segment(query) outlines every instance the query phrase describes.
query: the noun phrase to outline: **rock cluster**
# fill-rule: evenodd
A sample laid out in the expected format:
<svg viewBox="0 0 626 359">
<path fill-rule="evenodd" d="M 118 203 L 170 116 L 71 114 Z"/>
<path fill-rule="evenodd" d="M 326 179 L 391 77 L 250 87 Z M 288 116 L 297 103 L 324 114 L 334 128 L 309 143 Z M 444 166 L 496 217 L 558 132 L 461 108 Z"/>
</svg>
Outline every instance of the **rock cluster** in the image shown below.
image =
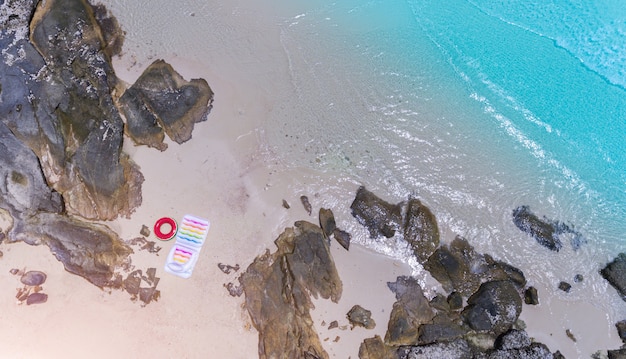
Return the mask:
<svg viewBox="0 0 626 359">
<path fill-rule="evenodd" d="M 121 216 L 128 217 L 142 203 L 141 188 L 143 177 L 138 167 L 122 149 L 125 124 L 117 104 L 123 87 L 113 71 L 111 57 L 120 51 L 123 40 L 123 32 L 102 6 L 93 7 L 85 0 L 15 0 L 0 2 L 0 135 L 0 215 L 11 218 L 12 225 L 0 239 L 47 245 L 68 271 L 82 276 L 99 287 L 111 286 L 114 271 L 127 261 L 131 248 L 106 226 L 93 224 L 94 220 L 111 220 Z M 166 130 L 173 139 L 180 141 L 190 138 L 193 124 L 205 118 L 214 95 L 204 80 L 193 80 L 189 85 L 167 64 L 157 60 L 131 92 L 139 88 L 144 100 L 167 125 Z"/>
<path fill-rule="evenodd" d="M 416 279 L 409 277 L 400 277 L 388 286 L 396 295 L 385 338 L 376 337 L 365 340 L 360 346 L 359 357 L 373 359 L 400 358 L 404 359 L 431 358 L 554 358 L 552 354 L 545 345 L 532 342 L 524 331 L 516 328 L 526 289 L 526 279 L 520 270 L 506 263 L 493 259 L 490 255 L 478 253 L 464 238 L 458 237 L 448 244 L 440 244 L 436 219 L 430 210 L 417 199 L 411 198 L 407 203 L 389 204 L 361 186 L 351 207 L 354 217 L 368 229 L 371 237 L 392 236 L 399 232 L 411 246 L 416 257 L 439 283 L 448 294 L 440 294 L 428 301 Z"/>
<path fill-rule="evenodd" d="M 328 242 L 322 229 L 314 224 L 304 221 L 298 221 L 293 228 L 288 228 L 274 241 L 278 249 L 273 253 L 268 252 L 254 260 L 240 278 L 245 294 L 245 303 L 253 324 L 259 333 L 259 358 L 300 358 L 325 359 L 329 356 L 323 349 L 309 313 L 313 305 L 309 296 L 320 297 L 337 302 L 342 295 L 342 283 L 337 273 Z"/>
</svg>

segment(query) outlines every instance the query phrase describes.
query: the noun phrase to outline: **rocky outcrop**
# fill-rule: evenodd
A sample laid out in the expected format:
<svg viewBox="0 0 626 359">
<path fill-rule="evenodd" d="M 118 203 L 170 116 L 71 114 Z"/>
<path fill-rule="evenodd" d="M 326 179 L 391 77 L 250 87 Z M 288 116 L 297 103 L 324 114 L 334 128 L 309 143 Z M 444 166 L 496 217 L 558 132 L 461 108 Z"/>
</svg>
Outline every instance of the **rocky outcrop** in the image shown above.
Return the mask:
<svg viewBox="0 0 626 359">
<path fill-rule="evenodd" d="M 499 335 L 509 330 L 517 320 L 522 310 L 522 301 L 517 288 L 509 281 L 504 280 L 500 281 L 491 281 L 482 284 L 476 293 L 473 294 L 468 300 L 468 304 L 463 311 L 462 315 L 465 321 L 473 330 L 481 332 L 490 332 Z"/>
<path fill-rule="evenodd" d="M 626 301 L 626 253 L 620 253 L 614 260 L 606 265 L 600 272 L 603 278 L 607 280 L 618 292 L 622 299 Z"/>
<path fill-rule="evenodd" d="M 383 236 L 388 238 L 393 237 L 398 230 L 402 228 L 402 207 L 400 204 L 396 205 L 391 204 L 381 199 L 362 186 L 357 191 L 356 196 L 350 208 L 353 216 L 357 219 L 357 221 L 368 229 L 372 238 L 379 238 Z"/>
<path fill-rule="evenodd" d="M 408 243 L 420 262 L 424 262 L 435 250 L 439 245 L 440 239 L 436 219 L 428 207 L 415 198 L 409 198 L 408 203 L 391 204 L 387 202 L 361 186 L 357 191 L 355 198 L 351 206 L 352 215 L 356 218 L 359 223 L 366 227 L 369 231 L 371 238 L 378 238 L 383 237 L 392 238 L 398 231 Z"/>
<path fill-rule="evenodd" d="M 180 144 L 190 140 L 195 123 L 205 120 L 212 106 L 214 93 L 204 79 L 194 79 L 187 81 L 168 64 L 162 60 L 156 60 L 148 67 L 131 87 L 124 92 L 119 101 L 126 120 L 126 132 L 137 144 L 141 144 L 156 148 L 162 151 L 168 147 L 163 141 L 165 133 L 174 141 Z"/>
<path fill-rule="evenodd" d="M 392 346 L 409 345 L 417 343 L 419 336 L 419 327 L 423 324 L 428 323 L 434 318 L 435 313 L 429 304 L 428 300 L 424 295 L 421 286 L 414 278 L 402 276 L 397 278 L 396 282 L 392 282 L 388 283 L 389 288 L 395 293 L 396 301 L 393 306 L 388 325 L 388 330 L 385 337 L 385 343 Z"/>
<path fill-rule="evenodd" d="M 273 254 L 267 253 L 256 258 L 243 274 L 240 279 L 246 298 L 245 303 L 253 324 L 259 333 L 259 358 L 328 358 L 328 354 L 323 349 L 310 315 L 312 303 L 309 295 L 317 296 L 337 302 L 341 298 L 342 286 L 331 255 L 328 243 L 321 228 L 308 222 L 300 221 L 295 223 L 295 227 L 286 229 L 275 242 L 278 248 Z"/>
<path fill-rule="evenodd" d="M 483 282 L 497 280 L 511 280 L 520 290 L 524 287 L 526 283 L 523 273 L 518 269 L 500 261 L 497 261 L 487 254 L 481 254 L 475 251 L 473 247 L 462 237 L 457 237 L 448 245 L 442 245 L 432 254 L 424 264 L 424 268 L 430 272 L 432 276 L 440 282 L 445 290 L 450 291 L 457 291 L 466 296 L 473 294 Z"/>
<path fill-rule="evenodd" d="M 532 237 L 541 245 L 551 250 L 558 252 L 562 247 L 561 235 L 568 234 L 571 238 L 570 242 L 574 250 L 577 250 L 580 246 L 586 242 L 581 233 L 574 230 L 568 225 L 561 222 L 548 219 L 546 217 L 540 218 L 529 210 L 531 209 L 527 206 L 521 206 L 513 210 L 513 222 L 518 228 Z"/>
<path fill-rule="evenodd" d="M 7 2 L 0 5 L 8 16 L 3 27 L 11 30 L 3 32 L 0 41 L 4 55 L 0 65 L 0 119 L 20 141 L 27 145 L 38 158 L 47 184 L 62 196 L 67 213 L 90 219 L 113 219 L 120 215 L 127 216 L 141 203 L 141 184 L 143 179 L 138 169 L 122 151 L 123 122 L 113 102 L 112 94 L 117 83 L 108 57 L 103 51 L 106 45 L 89 3 L 79 0 L 57 0 L 37 2 L 23 0 Z"/>
<path fill-rule="evenodd" d="M 440 240 L 439 236 L 439 232 L 436 220 L 429 208 L 424 205 L 417 199 L 411 198 L 408 202 L 404 225 L 404 238 L 411 246 L 417 258 L 421 262 L 426 261 L 439 245 Z"/>
</svg>

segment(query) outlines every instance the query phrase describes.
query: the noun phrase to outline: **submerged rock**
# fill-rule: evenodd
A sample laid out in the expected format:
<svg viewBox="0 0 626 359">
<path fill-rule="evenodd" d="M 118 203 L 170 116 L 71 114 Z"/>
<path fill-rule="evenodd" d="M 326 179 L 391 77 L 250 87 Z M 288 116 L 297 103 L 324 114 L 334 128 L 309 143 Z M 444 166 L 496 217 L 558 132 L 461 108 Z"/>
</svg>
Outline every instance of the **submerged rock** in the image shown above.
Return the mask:
<svg viewBox="0 0 626 359">
<path fill-rule="evenodd" d="M 309 312 L 313 306 L 309 295 L 317 296 L 337 302 L 340 298 L 342 291 L 342 283 L 338 276 L 330 250 L 321 228 L 305 221 L 298 221 L 293 228 L 288 228 L 276 239 L 277 251 L 257 257 L 240 278 L 245 295 L 245 303 L 253 324 L 259 333 L 259 358 L 328 358 L 328 354 L 323 349 Z"/>
<path fill-rule="evenodd" d="M 614 260 L 606 265 L 600 272 L 603 278 L 607 280 L 618 292 L 622 299 L 626 301 L 626 253 L 620 253 Z"/>
<path fill-rule="evenodd" d="M 120 99 L 121 108 L 127 120 L 126 132 L 137 144 L 141 144 L 156 148 L 162 151 L 168 147 L 163 141 L 165 134 L 178 144 L 191 140 L 194 124 L 205 120 L 212 106 L 214 93 L 204 79 L 194 79 L 187 81 L 167 63 L 162 60 L 156 60 L 148 67 L 131 87 L 127 89 Z"/>
<path fill-rule="evenodd" d="M 513 222 L 519 229 L 533 237 L 541 245 L 551 250 L 558 252 L 562 247 L 561 235 L 567 234 L 571 236 L 570 242 L 575 251 L 586 241 L 581 234 L 562 222 L 550 220 L 544 217 L 543 219 L 531 212 L 529 206 L 521 206 L 513 210 Z"/>
<path fill-rule="evenodd" d="M 525 290 L 524 295 L 524 302 L 529 305 L 537 305 L 539 304 L 538 293 L 536 288 L 532 286 L 530 286 Z"/>
<path fill-rule="evenodd" d="M 394 236 L 397 230 L 402 229 L 402 206 L 391 204 L 381 199 L 361 185 L 357 191 L 356 196 L 350 208 L 353 216 L 357 219 L 357 221 L 368 229 L 371 237 L 376 238 L 383 236 L 390 238 Z"/>
</svg>

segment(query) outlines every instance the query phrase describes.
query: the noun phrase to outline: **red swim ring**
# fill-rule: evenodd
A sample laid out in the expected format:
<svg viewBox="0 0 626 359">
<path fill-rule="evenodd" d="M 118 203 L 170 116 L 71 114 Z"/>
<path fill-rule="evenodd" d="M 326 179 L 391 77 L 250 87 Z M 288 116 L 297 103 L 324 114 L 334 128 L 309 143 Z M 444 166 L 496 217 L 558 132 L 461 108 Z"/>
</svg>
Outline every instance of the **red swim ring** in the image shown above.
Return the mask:
<svg viewBox="0 0 626 359">
<path fill-rule="evenodd" d="M 154 228 L 154 232 L 157 237 L 162 240 L 169 240 L 174 237 L 177 231 L 177 224 L 175 220 L 169 217 L 162 217 L 155 222 Z M 161 228 L 164 224 L 168 224 L 171 228 L 169 232 L 165 233 L 161 232 Z"/>
</svg>

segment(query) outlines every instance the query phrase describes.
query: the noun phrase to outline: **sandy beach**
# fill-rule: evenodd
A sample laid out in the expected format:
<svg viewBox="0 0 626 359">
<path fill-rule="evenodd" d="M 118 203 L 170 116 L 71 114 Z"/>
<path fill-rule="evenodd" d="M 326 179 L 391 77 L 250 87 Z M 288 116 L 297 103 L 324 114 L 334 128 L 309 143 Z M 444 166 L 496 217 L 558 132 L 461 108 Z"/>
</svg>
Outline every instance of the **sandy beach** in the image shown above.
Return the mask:
<svg viewBox="0 0 626 359">
<path fill-rule="evenodd" d="M 270 115 L 284 104 L 293 93 L 290 63 L 282 48 L 280 28 L 272 23 L 277 15 L 247 0 L 229 4 L 208 1 L 201 6 L 195 3 L 123 4 L 119 1 L 104 1 L 127 32 L 123 55 L 114 59 L 116 75 L 130 85 L 153 60 L 165 59 L 186 79 L 205 78 L 215 93 L 215 102 L 206 122 L 196 124 L 192 140 L 180 145 L 166 139 L 169 148 L 163 152 L 143 146 L 136 146 L 126 137 L 124 148 L 144 174 L 143 203 L 130 218 L 106 223 L 126 241 L 139 236 L 143 224 L 151 229 L 158 218 L 166 216 L 179 220 L 188 213 L 209 220 L 212 225 L 191 279 L 183 279 L 164 272 L 163 265 L 173 242 L 159 242 L 153 234 L 149 238 L 162 248 L 157 255 L 133 247 L 132 264 L 137 270 L 156 266 L 161 298 L 145 306 L 130 300 L 127 292 L 102 290 L 67 272 L 45 246 L 33 247 L 23 243 L 1 244 L 3 274 L 0 279 L 3 327 L 0 353 L 8 358 L 216 358 L 248 359 L 258 357 L 258 334 L 252 327 L 241 297 L 232 297 L 224 286 L 228 283 L 239 285 L 237 277 L 261 253 L 275 250 L 274 239 L 298 219 L 318 223 L 317 212 L 322 206 L 334 210 L 338 226 L 349 229 L 355 237 L 368 235 L 350 214 L 350 202 L 360 182 L 338 173 L 321 173 L 307 164 L 285 164 L 267 141 L 264 127 Z M 386 286 L 400 275 L 416 275 L 425 287 L 426 295 L 433 296 L 439 290 L 433 279 L 417 265 L 354 244 L 347 252 L 334 241 L 330 247 L 345 290 L 338 304 L 316 299 L 312 315 L 320 337 L 331 358 L 357 358 L 360 342 L 375 335 L 384 336 L 395 295 Z M 583 300 L 569 300 L 562 296 L 541 296 L 554 290 L 527 278 L 540 291 L 540 306 L 524 306 L 521 317 L 532 337 L 568 358 L 587 357 L 596 350 L 618 348 L 621 343 L 614 326 L 616 315 Z M 49 298 L 45 304 L 28 306 L 16 302 L 14 289 L 20 288 L 19 276 L 8 274 L 11 268 L 43 271 L 49 276 L 43 287 Z M 350 327 L 345 314 L 356 303 L 370 310 L 377 326 L 371 330 Z M 311 181 L 318 176 L 337 177 L 332 189 Z M 314 213 L 309 216 L 299 201 L 302 194 L 310 198 Z M 224 274 L 217 263 L 241 266 L 240 272 Z M 456 234 L 447 229 L 441 234 L 444 242 L 452 240 Z M 297 15 L 297 3 L 292 8 L 284 7 L 280 10 Z M 167 20 L 182 27 L 156 27 Z M 340 328 L 326 329 L 332 320 L 338 320 Z M 577 338 L 575 343 L 564 331 L 569 328 Z M 0 229 L 5 230 L 10 223 L 0 219 Z M 291 205 L 289 209 L 282 207 L 283 199 Z"/>
</svg>

